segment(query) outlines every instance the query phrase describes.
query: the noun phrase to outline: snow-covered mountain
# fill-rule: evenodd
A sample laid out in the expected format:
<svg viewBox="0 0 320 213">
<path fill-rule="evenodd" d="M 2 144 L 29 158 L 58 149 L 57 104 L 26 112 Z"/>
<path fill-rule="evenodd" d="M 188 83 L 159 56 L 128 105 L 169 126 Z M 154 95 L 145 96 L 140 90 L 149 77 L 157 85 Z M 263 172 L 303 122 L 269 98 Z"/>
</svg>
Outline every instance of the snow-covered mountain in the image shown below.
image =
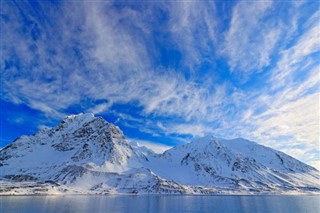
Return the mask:
<svg viewBox="0 0 320 213">
<path fill-rule="evenodd" d="M 106 194 L 131 193 L 135 194 L 156 193 L 191 194 L 226 193 L 291 193 L 320 192 L 320 186 L 319 171 L 283 153 L 247 140 L 241 139 L 227 140 L 210 137 L 205 137 L 184 145 L 172 148 L 161 154 L 157 154 L 137 144 L 130 146 L 119 128 L 103 119 L 90 114 L 68 115 L 57 127 L 44 129 L 31 136 L 22 136 L 0 151 L 0 194 L 48 194 L 65 193 Z"/>
<path fill-rule="evenodd" d="M 185 145 L 179 146 L 171 149 L 158 156 L 149 157 L 149 161 L 146 166 L 160 176 L 169 180 L 174 180 L 179 183 L 185 185 L 198 185 L 221 190 L 261 192 L 274 192 L 302 190 L 318 190 L 320 184 L 319 179 L 319 171 L 283 153 L 247 140 L 241 139 L 228 140 L 218 139 L 211 136 L 202 138 Z M 167 168 L 164 170 L 160 168 Z"/>
</svg>

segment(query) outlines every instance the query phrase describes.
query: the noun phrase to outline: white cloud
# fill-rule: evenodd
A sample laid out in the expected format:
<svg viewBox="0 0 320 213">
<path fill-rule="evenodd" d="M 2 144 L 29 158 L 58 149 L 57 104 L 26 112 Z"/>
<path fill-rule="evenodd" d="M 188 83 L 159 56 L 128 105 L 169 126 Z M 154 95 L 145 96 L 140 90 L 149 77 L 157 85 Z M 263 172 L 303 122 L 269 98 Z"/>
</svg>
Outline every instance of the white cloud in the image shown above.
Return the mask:
<svg viewBox="0 0 320 213">
<path fill-rule="evenodd" d="M 319 28 L 318 23 L 315 18 L 320 15 L 316 12 L 301 26 L 298 26 L 302 14 L 298 14 L 297 7 L 292 10 L 296 10 L 293 14 L 294 20 L 289 26 L 295 26 L 295 30 L 302 26 L 304 30 L 299 34 L 292 29 L 286 27 L 278 28 L 281 30 L 288 28 L 289 32 L 285 34 L 284 44 L 279 51 L 280 59 L 276 62 L 276 66 L 270 70 L 270 78 L 264 84 L 261 89 L 252 91 L 235 91 L 233 95 L 233 102 L 242 118 L 236 117 L 224 126 L 218 129 L 219 132 L 230 137 L 244 137 L 286 152 L 291 155 L 305 162 L 319 161 L 320 145 L 320 134 L 319 130 L 320 126 L 320 89 L 319 63 L 315 54 L 318 54 L 320 50 L 319 35 Z M 317 155 L 309 153 L 319 153 Z"/>
<path fill-rule="evenodd" d="M 292 156 L 301 161 L 303 161 L 308 164 L 316 168 L 320 171 L 320 162 L 319 157 L 320 159 L 319 152 L 318 154 L 314 152 L 306 151 L 302 149 L 294 148 L 288 147 L 290 148 L 283 148 L 279 150 L 281 151 L 291 156 Z"/>
<path fill-rule="evenodd" d="M 242 115 L 242 120 L 229 123 L 227 132 L 235 132 L 243 137 L 251 139 L 272 147 L 283 151 L 305 162 L 318 161 L 319 155 L 312 155 L 309 153 L 320 153 L 320 134 L 319 130 L 320 126 L 320 92 L 319 88 L 320 83 L 319 68 L 318 62 L 312 58 L 306 65 L 308 55 L 316 51 L 314 47 L 319 49 L 318 45 L 312 41 L 314 33 L 312 28 L 302 35 L 292 47 L 282 52 L 284 56 L 279 62 L 280 65 L 273 70 L 269 86 L 262 90 L 257 91 L 255 95 L 240 96 L 240 102 L 247 103 L 252 103 L 251 105 L 243 104 L 246 109 Z M 300 78 L 294 77 L 298 73 L 304 71 Z M 294 64 L 304 61 L 303 65 L 295 66 Z M 311 43 L 315 46 L 308 45 Z"/>
<path fill-rule="evenodd" d="M 6 100 L 25 104 L 32 108 L 42 111 L 54 117 L 69 107 L 82 101 L 83 97 L 96 100 L 106 100 L 110 103 L 126 103 L 137 101 L 139 106 L 142 106 L 144 114 L 167 115 L 175 115 L 183 117 L 187 120 L 201 118 L 215 110 L 209 105 L 218 105 L 223 97 L 223 90 L 217 86 L 216 93 L 208 95 L 207 89 L 195 85 L 193 79 L 187 80 L 182 75 L 173 70 L 167 70 L 150 66 L 151 60 L 148 54 L 152 51 L 153 38 L 149 37 L 148 29 L 152 23 L 147 22 L 147 15 L 152 12 L 152 8 L 146 8 L 143 12 L 135 10 L 129 7 L 125 7 L 121 10 L 113 8 L 111 2 L 82 2 L 75 7 L 74 2 L 65 2 L 61 11 L 50 10 L 48 16 L 56 20 L 56 25 L 48 27 L 49 23 L 45 23 L 45 19 L 41 20 L 37 17 L 33 16 L 28 5 L 24 5 L 24 10 L 31 12 L 24 15 L 33 22 L 35 26 L 39 26 L 41 36 L 36 40 L 31 40 L 31 35 L 18 33 L 23 26 L 19 21 L 19 10 L 7 9 L 12 18 L 10 26 L 6 24 L 3 30 L 6 40 L 0 44 L 4 45 L 4 59 L 9 60 L 13 50 L 18 53 L 21 68 L 6 71 L 1 80 L 3 84 L 3 96 Z M 87 110 L 98 113 L 109 108 L 106 103 Z M 53 36 L 57 34 L 51 31 L 55 28 L 63 37 Z M 200 14 L 190 15 L 190 24 L 194 16 L 201 18 Z M 31 52 L 27 49 L 31 46 L 36 46 L 36 50 Z M 183 32 L 176 29 L 171 32 L 177 35 Z M 187 4 L 185 9 L 189 8 L 189 13 L 195 13 Z M 77 55 L 72 51 L 78 51 Z M 37 66 L 33 65 L 37 60 Z M 169 23 L 174 24 L 174 20 Z"/>
<path fill-rule="evenodd" d="M 86 110 L 88 112 L 95 114 L 97 114 L 107 111 L 108 109 L 112 104 L 110 103 L 103 103 L 101 104 L 95 105 L 95 106 Z"/>
<path fill-rule="evenodd" d="M 318 161 L 309 161 L 308 164 L 314 167 L 318 170 L 320 171 L 320 160 L 316 160 Z"/>
<path fill-rule="evenodd" d="M 306 145 L 310 148 L 315 149 L 319 149 L 319 124 L 320 117 L 319 110 L 320 108 L 319 103 L 320 93 L 315 93 L 310 95 L 305 96 L 297 100 L 290 102 L 284 103 L 280 106 L 270 109 L 261 115 L 256 121 L 258 127 L 256 130 L 256 134 L 264 134 L 270 137 L 280 137 L 291 136 L 295 142 L 291 140 L 284 142 L 278 145 L 283 146 L 284 144 L 289 145 L 295 143 L 301 143 Z"/>
<path fill-rule="evenodd" d="M 213 132 L 213 129 L 206 125 L 200 124 L 190 123 L 192 124 L 181 123 L 183 124 L 178 124 L 172 123 L 165 125 L 160 122 L 158 122 L 158 127 L 164 131 L 165 131 L 166 134 L 175 134 L 186 135 L 190 135 L 194 137 L 202 137 Z"/>
<path fill-rule="evenodd" d="M 221 132 L 229 137 L 242 137 L 250 139 L 274 148 L 279 149 L 305 162 L 319 159 L 320 156 L 312 156 L 312 158 L 307 158 L 309 152 L 315 152 L 320 153 L 320 134 L 319 130 L 320 126 L 320 92 L 319 88 L 320 82 L 319 69 L 317 66 L 307 72 L 309 72 L 304 79 L 296 82 L 287 79 L 286 83 L 286 87 L 275 92 L 268 87 L 263 90 L 259 90 L 252 94 L 242 95 L 238 96 L 238 101 L 244 109 L 241 118 L 236 118 L 228 123 L 222 129 L 218 129 L 220 134 Z M 298 155 L 297 152 L 304 153 L 304 155 Z M 274 80 L 273 84 L 279 83 Z"/>
<path fill-rule="evenodd" d="M 270 61 L 270 55 L 279 37 L 280 33 L 279 29 L 273 27 L 272 24 L 264 19 L 272 6 L 272 1 L 240 1 L 233 9 L 231 24 L 228 31 L 225 36 L 224 47 L 221 53 L 227 56 L 229 60 L 229 64 L 232 70 L 239 69 L 244 72 L 258 71 L 263 67 L 269 65 Z"/>
<path fill-rule="evenodd" d="M 139 146 L 143 146 L 149 149 L 150 149 L 156 153 L 160 154 L 169 149 L 173 147 L 166 145 L 149 141 L 143 140 L 141 140 L 129 138 L 130 139 L 127 139 L 129 144 L 137 144 Z"/>
<path fill-rule="evenodd" d="M 216 9 L 215 2 L 211 1 L 203 1 L 199 2 L 193 1 L 171 1 L 170 3 L 166 2 L 164 7 L 168 10 L 169 18 L 170 19 L 168 28 L 174 44 L 182 54 L 183 65 L 193 71 L 195 67 L 202 63 L 208 55 L 213 56 L 214 52 L 212 43 L 217 40 L 216 31 Z"/>
<path fill-rule="evenodd" d="M 315 23 L 311 24 L 308 22 L 307 26 L 311 25 L 306 31 L 292 47 L 288 49 L 282 51 L 280 60 L 277 63 L 277 67 L 273 71 L 272 78 L 269 80 L 272 82 L 277 82 L 277 84 L 274 84 L 274 88 L 277 88 L 283 86 L 287 83 L 288 78 L 292 77 L 296 73 L 304 71 L 304 66 L 308 56 L 312 55 L 312 54 L 320 51 L 319 27 L 314 20 Z M 310 58 L 311 62 L 308 63 L 317 63 L 316 61 L 317 59 Z"/>
<path fill-rule="evenodd" d="M 84 13 L 86 22 L 85 29 L 91 32 L 91 33 L 94 38 L 94 42 L 95 48 L 91 50 L 95 60 L 103 65 L 105 72 L 110 72 L 111 76 L 110 77 L 119 78 L 113 80 L 122 80 L 122 78 L 126 78 L 126 75 L 138 74 L 137 71 L 146 69 L 150 60 L 147 53 L 146 47 L 139 37 L 130 27 L 135 28 L 139 27 L 143 25 L 142 18 L 145 15 L 127 7 L 122 10 L 115 10 L 110 2 L 83 2 L 85 8 Z"/>
<path fill-rule="evenodd" d="M 228 116 L 227 121 L 215 131 L 223 137 L 233 138 L 234 137 L 244 137 L 271 147 L 285 152 L 302 161 L 315 165 L 320 160 L 320 109 L 320 77 L 319 73 L 320 67 L 316 54 L 320 52 L 319 39 L 319 28 L 314 17 L 320 16 L 316 12 L 307 20 L 303 26 L 305 31 L 298 35 L 292 32 L 289 33 L 286 41 L 291 41 L 290 47 L 284 46 L 280 50 L 280 58 L 277 63 L 276 67 L 270 70 L 270 77 L 262 88 L 258 90 L 249 91 L 235 90 L 231 98 L 237 110 L 237 114 L 231 120 Z M 300 17 L 296 16 L 296 24 Z M 291 38 L 289 34 L 296 37 Z"/>
</svg>

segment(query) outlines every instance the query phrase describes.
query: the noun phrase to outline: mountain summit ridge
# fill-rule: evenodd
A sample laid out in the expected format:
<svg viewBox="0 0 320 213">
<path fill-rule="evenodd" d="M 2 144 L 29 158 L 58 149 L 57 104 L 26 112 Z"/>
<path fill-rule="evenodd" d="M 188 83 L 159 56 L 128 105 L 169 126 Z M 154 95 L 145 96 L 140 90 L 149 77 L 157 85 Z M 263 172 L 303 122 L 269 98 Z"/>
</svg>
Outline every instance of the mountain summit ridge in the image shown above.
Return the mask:
<svg viewBox="0 0 320 213">
<path fill-rule="evenodd" d="M 61 123 L 54 127 L 41 130 L 30 136 L 22 136 L 18 138 L 11 144 L 0 150 L 0 194 L 61 194 L 66 193 L 77 194 L 219 194 L 285 193 L 320 193 L 319 171 L 281 152 L 244 139 L 225 140 L 211 136 L 198 139 L 190 143 L 174 147 L 161 154 L 157 154 L 139 149 L 139 146 L 131 147 L 127 142 L 123 133 L 120 128 L 92 114 L 81 114 L 66 116 Z"/>
</svg>

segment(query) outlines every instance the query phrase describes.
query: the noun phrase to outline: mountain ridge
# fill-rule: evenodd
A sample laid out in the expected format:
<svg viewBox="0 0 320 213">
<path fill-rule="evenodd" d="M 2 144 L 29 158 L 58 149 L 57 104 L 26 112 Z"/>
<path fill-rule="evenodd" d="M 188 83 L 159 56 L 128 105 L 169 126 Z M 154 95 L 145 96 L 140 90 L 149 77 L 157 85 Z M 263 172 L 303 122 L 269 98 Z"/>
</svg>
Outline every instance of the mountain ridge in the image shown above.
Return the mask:
<svg viewBox="0 0 320 213">
<path fill-rule="evenodd" d="M 190 143 L 174 147 L 161 154 L 156 154 L 136 145 L 132 147 L 127 142 L 123 133 L 120 128 L 92 114 L 68 115 L 58 126 L 41 130 L 30 136 L 22 136 L 18 138 L 11 144 L 0 150 L 0 194 L 132 194 L 241 194 L 264 193 L 320 193 L 319 171 L 281 152 L 244 139 L 227 140 L 210 136 L 198 139 Z"/>
</svg>

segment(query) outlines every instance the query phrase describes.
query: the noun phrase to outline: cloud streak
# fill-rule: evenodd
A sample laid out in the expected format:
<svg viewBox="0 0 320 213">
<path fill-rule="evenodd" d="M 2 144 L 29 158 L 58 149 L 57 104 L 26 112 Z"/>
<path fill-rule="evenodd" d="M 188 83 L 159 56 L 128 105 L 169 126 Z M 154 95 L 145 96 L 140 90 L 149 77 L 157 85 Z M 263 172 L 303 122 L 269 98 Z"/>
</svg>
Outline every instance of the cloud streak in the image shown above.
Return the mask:
<svg viewBox="0 0 320 213">
<path fill-rule="evenodd" d="M 221 52 L 226 55 L 230 66 L 232 70 L 239 69 L 242 71 L 247 72 L 258 70 L 265 66 L 269 65 L 270 61 L 270 55 L 279 37 L 279 31 L 269 23 L 264 21 L 264 17 L 268 15 L 268 11 L 272 8 L 272 1 L 254 1 L 250 2 L 244 1 L 240 1 L 233 9 L 232 17 L 229 30 L 226 34 L 225 39 L 224 47 Z"/>
</svg>

